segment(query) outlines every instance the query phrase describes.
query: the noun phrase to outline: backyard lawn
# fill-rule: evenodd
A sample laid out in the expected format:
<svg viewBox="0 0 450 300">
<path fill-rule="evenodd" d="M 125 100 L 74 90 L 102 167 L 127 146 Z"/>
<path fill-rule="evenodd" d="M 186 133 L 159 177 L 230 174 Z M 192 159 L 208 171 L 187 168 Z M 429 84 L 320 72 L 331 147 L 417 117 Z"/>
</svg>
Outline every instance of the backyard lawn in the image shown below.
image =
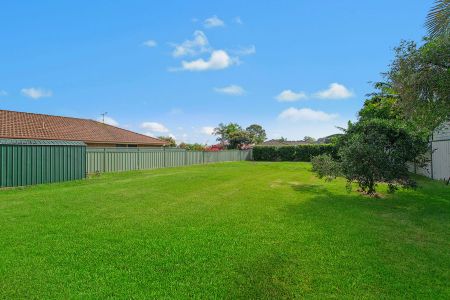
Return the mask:
<svg viewBox="0 0 450 300">
<path fill-rule="evenodd" d="M 414 191 L 402 191 L 377 199 L 361 196 L 357 192 L 347 193 L 343 179 L 329 183 L 314 177 L 309 163 L 271 163 L 238 162 L 100 175 L 87 180 L 15 189 L 0 190 L 0 298 L 254 298 L 330 297 L 361 298 L 450 298 L 450 186 L 420 178 L 420 188 Z"/>
</svg>

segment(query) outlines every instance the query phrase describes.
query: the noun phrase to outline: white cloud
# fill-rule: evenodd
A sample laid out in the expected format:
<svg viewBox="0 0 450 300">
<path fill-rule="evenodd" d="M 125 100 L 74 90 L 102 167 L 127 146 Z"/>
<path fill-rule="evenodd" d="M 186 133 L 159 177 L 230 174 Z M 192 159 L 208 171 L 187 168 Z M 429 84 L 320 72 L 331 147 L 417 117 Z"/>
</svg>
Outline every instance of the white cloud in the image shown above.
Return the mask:
<svg viewBox="0 0 450 300">
<path fill-rule="evenodd" d="M 187 40 L 180 44 L 174 44 L 175 49 L 173 50 L 172 55 L 175 57 L 179 57 L 187 55 L 195 55 L 206 52 L 210 52 L 211 50 L 209 46 L 209 42 L 205 34 L 202 31 L 198 30 L 193 33 L 194 37 L 193 40 Z"/>
<path fill-rule="evenodd" d="M 353 93 L 343 85 L 338 83 L 331 83 L 328 89 L 317 92 L 315 95 L 317 98 L 328 99 L 343 99 L 348 98 L 353 96 Z"/>
<path fill-rule="evenodd" d="M 232 54 L 233 53 L 237 55 L 251 55 L 256 53 L 256 49 L 255 45 L 251 45 L 244 47 L 240 47 L 236 49 L 232 50 Z"/>
<path fill-rule="evenodd" d="M 234 18 L 233 21 L 233 22 L 237 24 L 242 25 L 243 23 L 242 19 L 238 16 Z"/>
<path fill-rule="evenodd" d="M 168 128 L 166 128 L 163 124 L 156 122 L 144 122 L 141 124 L 141 128 L 143 128 L 152 132 L 162 133 L 166 133 L 169 132 Z"/>
<path fill-rule="evenodd" d="M 292 102 L 297 101 L 301 99 L 306 99 L 307 97 L 307 95 L 303 92 L 295 92 L 289 89 L 288 90 L 284 90 L 279 94 L 275 97 L 278 101 L 283 102 Z"/>
<path fill-rule="evenodd" d="M 322 111 L 317 111 L 307 108 L 301 108 L 299 109 L 292 107 L 283 111 L 279 114 L 279 118 L 284 120 L 295 121 L 329 121 L 336 118 L 339 115 L 335 114 L 328 114 Z"/>
<path fill-rule="evenodd" d="M 220 88 L 215 88 L 214 90 L 219 93 L 236 96 L 239 96 L 245 94 L 245 90 L 241 87 L 237 85 L 231 85 Z"/>
<path fill-rule="evenodd" d="M 144 42 L 143 45 L 144 45 L 151 48 L 154 47 L 158 46 L 157 45 L 157 42 L 154 40 L 148 40 Z"/>
<path fill-rule="evenodd" d="M 21 91 L 22 94 L 28 97 L 35 99 L 37 99 L 45 97 L 49 97 L 53 94 L 51 90 L 48 90 L 40 88 L 23 88 Z"/>
<path fill-rule="evenodd" d="M 214 127 L 210 126 L 205 126 L 201 128 L 200 132 L 203 134 L 208 135 L 212 135 L 214 131 Z"/>
<path fill-rule="evenodd" d="M 104 123 L 109 125 L 116 126 L 116 127 L 119 126 L 119 123 L 114 119 L 108 116 L 104 116 Z M 103 123 L 103 117 L 99 117 L 98 119 L 97 117 L 97 121 Z"/>
<path fill-rule="evenodd" d="M 217 27 L 221 27 L 225 26 L 225 25 L 224 21 L 219 18 L 215 15 L 209 18 L 205 19 L 203 23 L 204 27 L 208 28 Z"/>
<path fill-rule="evenodd" d="M 216 50 L 211 53 L 210 59 L 206 60 L 202 59 L 198 59 L 193 61 L 182 61 L 182 70 L 196 71 L 218 70 L 227 68 L 236 62 L 228 55 L 226 51 L 222 50 Z"/>
</svg>

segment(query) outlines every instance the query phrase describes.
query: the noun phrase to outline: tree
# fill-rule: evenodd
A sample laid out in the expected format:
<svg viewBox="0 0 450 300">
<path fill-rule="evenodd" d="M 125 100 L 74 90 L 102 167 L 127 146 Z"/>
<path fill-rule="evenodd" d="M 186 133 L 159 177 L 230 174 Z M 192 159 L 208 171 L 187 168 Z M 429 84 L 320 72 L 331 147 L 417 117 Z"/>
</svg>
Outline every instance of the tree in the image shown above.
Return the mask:
<svg viewBox="0 0 450 300">
<path fill-rule="evenodd" d="M 316 141 L 316 139 L 312 137 L 308 136 L 305 136 L 303 140 L 308 143 L 315 143 Z"/>
<path fill-rule="evenodd" d="M 262 126 L 255 124 L 248 126 L 244 131 L 239 124 L 235 123 L 230 123 L 226 124 L 220 123 L 214 130 L 214 135 L 218 136 L 217 139 L 222 145 L 230 149 L 235 149 L 240 148 L 246 145 L 254 143 L 262 143 L 266 138 L 266 133 Z"/>
<path fill-rule="evenodd" d="M 409 42 L 403 41 L 396 49 L 396 56 L 389 70 L 385 75 L 387 82 L 385 85 L 395 92 L 395 100 L 393 104 L 404 119 L 415 123 L 418 127 L 425 128 L 431 133 L 435 128 L 444 122 L 450 120 L 450 38 L 440 37 L 428 41 L 418 49 L 414 42 Z"/>
<path fill-rule="evenodd" d="M 397 104 L 398 95 L 392 88 L 388 83 L 379 82 L 374 84 L 374 88 L 378 91 L 368 95 L 371 98 L 366 99 L 361 109 L 358 113 L 359 120 L 379 119 L 400 120 L 404 119 L 400 109 Z"/>
<path fill-rule="evenodd" d="M 184 142 L 179 144 L 179 148 L 187 150 L 196 151 L 201 151 L 205 150 L 205 145 L 204 145 L 197 143 L 192 144 L 184 143 Z"/>
<path fill-rule="evenodd" d="M 228 148 L 231 149 L 240 149 L 244 146 L 250 144 L 252 141 L 251 137 L 247 131 L 239 130 L 241 131 L 235 131 L 231 133 L 230 133 L 228 141 Z"/>
<path fill-rule="evenodd" d="M 340 158 L 341 171 L 343 175 L 347 180 L 350 187 L 352 182 L 357 182 L 362 191 L 372 195 L 376 192 L 376 185 L 381 182 L 388 183 L 390 191 L 394 191 L 398 186 L 408 187 L 416 184 L 410 179 L 407 164 L 408 163 L 416 160 L 428 150 L 428 144 L 426 135 L 421 132 L 414 131 L 400 123 L 392 120 L 374 119 L 369 119 L 354 124 L 350 123 L 345 135 L 339 140 L 339 149 L 338 154 Z"/>
<path fill-rule="evenodd" d="M 251 140 L 251 143 L 256 144 L 260 144 L 266 140 L 267 136 L 265 131 L 261 125 L 256 124 L 252 124 L 246 128 L 246 132 L 248 133 Z"/>
<path fill-rule="evenodd" d="M 219 141 L 224 146 L 228 144 L 230 139 L 230 135 L 237 132 L 242 131 L 242 127 L 238 124 L 237 123 L 233 123 L 225 124 L 221 123 L 217 126 L 219 127 L 214 128 L 213 134 L 217 136 L 217 141 Z"/>
<path fill-rule="evenodd" d="M 425 25 L 428 31 L 430 37 L 434 38 L 440 36 L 448 35 L 450 32 L 450 0 L 435 0 L 434 5 L 428 13 Z"/>
<path fill-rule="evenodd" d="M 176 142 L 174 138 L 169 136 L 159 136 L 158 139 L 163 140 L 167 142 L 166 146 L 172 147 L 176 147 Z"/>
</svg>

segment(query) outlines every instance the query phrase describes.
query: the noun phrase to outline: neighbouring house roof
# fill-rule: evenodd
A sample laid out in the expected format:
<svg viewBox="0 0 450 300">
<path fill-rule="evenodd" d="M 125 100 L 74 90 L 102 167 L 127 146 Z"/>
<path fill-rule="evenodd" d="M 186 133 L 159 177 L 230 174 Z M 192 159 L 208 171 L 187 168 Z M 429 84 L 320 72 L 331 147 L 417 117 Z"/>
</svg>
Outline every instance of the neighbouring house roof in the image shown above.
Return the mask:
<svg viewBox="0 0 450 300">
<path fill-rule="evenodd" d="M 73 146 L 85 146 L 87 145 L 83 142 L 79 141 L 74 141 L 52 140 L 45 140 L 23 139 L 1 139 L 0 137 L 0 145 L 41 145 L 48 146 L 52 145 Z"/>
<path fill-rule="evenodd" d="M 134 144 L 164 146 L 166 142 L 158 139 L 102 123 L 93 120 L 40 114 L 0 110 L 0 138 L 9 139 L 27 139 L 50 140 L 81 141 L 87 143 L 99 143 Z"/>
<path fill-rule="evenodd" d="M 311 144 L 311 143 L 304 141 L 284 141 L 272 139 L 264 142 L 263 143 L 258 145 L 259 146 L 293 146 L 298 145 Z"/>
</svg>

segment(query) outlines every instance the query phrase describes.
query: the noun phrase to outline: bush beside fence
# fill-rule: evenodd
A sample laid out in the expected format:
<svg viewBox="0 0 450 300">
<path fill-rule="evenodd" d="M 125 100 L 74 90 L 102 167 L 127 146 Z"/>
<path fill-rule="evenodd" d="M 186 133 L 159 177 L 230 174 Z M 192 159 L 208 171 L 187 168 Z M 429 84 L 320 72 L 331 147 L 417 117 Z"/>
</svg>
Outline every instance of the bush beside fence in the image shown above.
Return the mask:
<svg viewBox="0 0 450 300">
<path fill-rule="evenodd" d="M 334 157 L 336 156 L 337 150 L 335 145 L 329 144 L 306 144 L 308 145 L 288 146 L 277 147 L 273 146 L 257 146 L 253 148 L 253 159 L 256 161 L 302 161 L 307 162 L 311 161 L 312 157 L 322 154 L 329 154 Z"/>
</svg>

